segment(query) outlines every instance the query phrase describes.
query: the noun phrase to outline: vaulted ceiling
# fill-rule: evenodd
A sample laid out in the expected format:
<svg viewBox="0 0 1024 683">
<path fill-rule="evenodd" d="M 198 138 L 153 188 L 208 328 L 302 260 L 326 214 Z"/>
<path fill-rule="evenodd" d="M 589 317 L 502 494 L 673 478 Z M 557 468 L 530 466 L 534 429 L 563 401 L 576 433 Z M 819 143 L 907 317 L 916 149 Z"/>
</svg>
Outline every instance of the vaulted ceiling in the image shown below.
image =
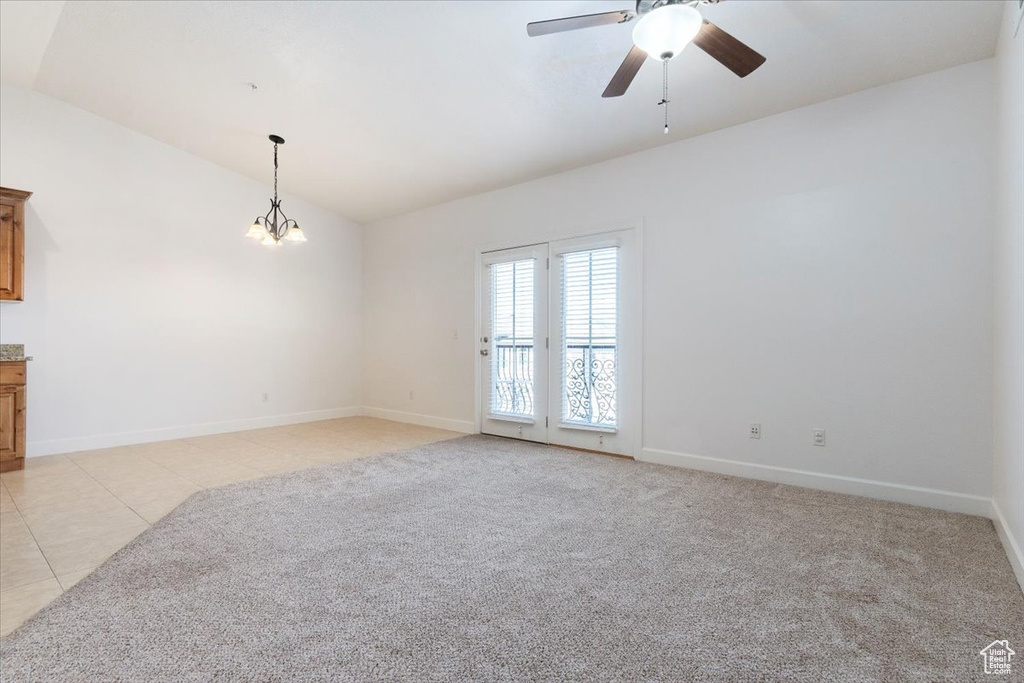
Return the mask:
<svg viewBox="0 0 1024 683">
<path fill-rule="evenodd" d="M 743 81 L 693 46 L 670 63 L 671 134 L 662 134 L 661 65 L 649 59 L 625 97 L 603 100 L 600 94 L 631 45 L 631 23 L 534 38 L 526 37 L 526 22 L 632 7 L 630 0 L 407 2 L 51 2 L 0 2 L 0 76 L 95 113 L 263 182 L 271 180 L 270 132 L 283 135 L 281 188 L 362 223 L 715 130 L 896 80 L 992 56 L 1002 10 L 1000 1 L 935 2 L 798 0 L 725 2 L 700 8 L 706 17 L 768 57 L 766 64 Z"/>
</svg>

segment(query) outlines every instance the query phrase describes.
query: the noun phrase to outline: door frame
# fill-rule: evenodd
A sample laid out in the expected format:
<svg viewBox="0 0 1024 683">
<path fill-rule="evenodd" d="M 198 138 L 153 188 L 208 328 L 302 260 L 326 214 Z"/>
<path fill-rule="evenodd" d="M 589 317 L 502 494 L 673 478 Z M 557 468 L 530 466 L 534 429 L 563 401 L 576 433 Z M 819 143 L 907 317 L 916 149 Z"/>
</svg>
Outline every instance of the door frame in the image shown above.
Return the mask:
<svg viewBox="0 0 1024 683">
<path fill-rule="evenodd" d="M 630 412 L 637 417 L 637 425 L 633 435 L 630 455 L 635 459 L 640 459 L 643 442 L 644 340 L 645 300 L 644 296 L 645 262 L 643 235 L 644 220 L 640 217 L 575 227 L 567 230 L 544 231 L 531 237 L 513 238 L 484 244 L 475 248 L 474 275 L 474 433 L 482 434 L 482 371 L 479 359 L 479 350 L 482 337 L 482 272 L 486 253 L 501 250 L 532 247 L 566 240 L 600 236 L 609 233 L 631 231 L 635 234 L 636 256 L 636 268 L 633 285 L 636 299 L 634 303 L 638 328 L 634 333 L 638 352 L 635 363 L 638 373 L 635 384 L 636 394 L 629 398 Z M 549 299 L 546 310 L 550 311 L 551 288 L 547 287 Z"/>
</svg>

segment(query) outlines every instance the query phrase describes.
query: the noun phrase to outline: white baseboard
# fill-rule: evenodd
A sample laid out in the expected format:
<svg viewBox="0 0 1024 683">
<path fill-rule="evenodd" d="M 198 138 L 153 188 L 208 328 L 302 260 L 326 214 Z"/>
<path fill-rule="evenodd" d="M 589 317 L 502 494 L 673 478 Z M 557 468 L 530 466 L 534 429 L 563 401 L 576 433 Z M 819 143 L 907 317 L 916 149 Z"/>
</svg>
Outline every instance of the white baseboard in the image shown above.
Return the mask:
<svg viewBox="0 0 1024 683">
<path fill-rule="evenodd" d="M 992 514 L 991 499 L 986 497 L 912 486 L 834 475 L 700 456 L 647 448 L 641 450 L 640 460 L 644 461 L 772 482 L 910 504 L 987 517 Z"/>
<path fill-rule="evenodd" d="M 135 444 L 241 431 L 362 415 L 361 407 L 349 407 L 253 418 L 247 418 L 234 420 L 119 433 L 31 442 L 26 445 L 26 457 L 33 457 Z"/>
<path fill-rule="evenodd" d="M 1016 539 L 1013 534 L 997 502 L 993 498 L 991 509 L 991 517 L 998 536 L 1003 545 L 1020 587 L 1024 592 L 1024 554 L 1021 543 L 1024 539 Z"/>
<path fill-rule="evenodd" d="M 405 412 L 387 409 L 364 406 L 362 410 L 362 415 L 366 416 L 453 431 L 470 434 L 476 432 L 475 424 L 471 421 L 459 420 Z"/>
</svg>

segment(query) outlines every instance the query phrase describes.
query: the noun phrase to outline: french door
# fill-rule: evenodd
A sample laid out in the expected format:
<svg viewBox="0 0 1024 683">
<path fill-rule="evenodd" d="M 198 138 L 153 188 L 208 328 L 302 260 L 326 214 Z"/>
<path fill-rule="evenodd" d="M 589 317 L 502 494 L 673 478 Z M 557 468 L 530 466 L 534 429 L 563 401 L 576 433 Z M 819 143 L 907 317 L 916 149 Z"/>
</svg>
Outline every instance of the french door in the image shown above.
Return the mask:
<svg viewBox="0 0 1024 683">
<path fill-rule="evenodd" d="M 547 244 L 483 254 L 483 278 L 481 356 L 484 393 L 481 418 L 481 432 L 547 443 L 548 426 L 546 381 L 548 372 L 548 357 L 546 352 L 548 287 Z"/>
<path fill-rule="evenodd" d="M 483 253 L 481 260 L 481 432 L 490 434 L 635 456 L 640 426 L 640 315 L 638 250 L 635 231 L 628 230 Z"/>
</svg>

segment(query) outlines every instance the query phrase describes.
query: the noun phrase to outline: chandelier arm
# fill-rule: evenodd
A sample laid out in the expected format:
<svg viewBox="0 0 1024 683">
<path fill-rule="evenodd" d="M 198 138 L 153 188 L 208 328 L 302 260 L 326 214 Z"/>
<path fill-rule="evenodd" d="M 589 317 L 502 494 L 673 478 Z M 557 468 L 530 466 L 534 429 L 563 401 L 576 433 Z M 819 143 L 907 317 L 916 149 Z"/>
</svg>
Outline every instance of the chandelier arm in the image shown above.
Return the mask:
<svg viewBox="0 0 1024 683">
<path fill-rule="evenodd" d="M 273 212 L 273 200 L 272 205 L 270 210 L 268 210 L 267 214 L 261 218 L 261 224 L 264 229 L 269 235 L 273 236 L 274 233 L 272 216 Z"/>
</svg>

